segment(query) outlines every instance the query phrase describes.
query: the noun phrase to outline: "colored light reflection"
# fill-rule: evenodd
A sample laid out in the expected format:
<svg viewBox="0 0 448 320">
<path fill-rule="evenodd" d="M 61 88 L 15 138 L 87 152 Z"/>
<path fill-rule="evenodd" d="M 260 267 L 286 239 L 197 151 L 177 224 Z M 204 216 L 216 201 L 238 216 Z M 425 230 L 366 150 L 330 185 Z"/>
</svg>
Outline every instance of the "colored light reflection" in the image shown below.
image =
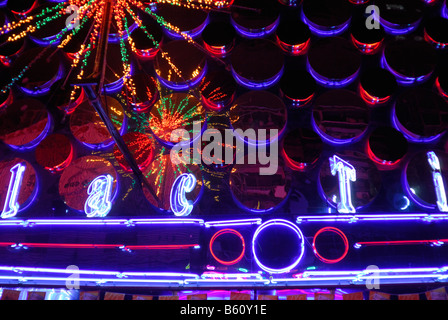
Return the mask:
<svg viewBox="0 0 448 320">
<path fill-rule="evenodd" d="M 440 82 L 439 77 L 435 80 L 435 85 L 440 94 L 446 99 L 448 99 L 448 92 L 444 91 L 442 87 L 441 86 Z"/>
<path fill-rule="evenodd" d="M 448 212 L 448 203 L 443 178 L 441 172 L 441 168 L 439 159 L 435 153 L 435 152 L 431 151 L 427 153 L 427 159 L 432 171 L 434 186 L 436 194 L 437 200 L 437 205 L 438 209 L 442 212 Z"/>
<path fill-rule="evenodd" d="M 371 142 L 367 141 L 367 145 L 366 150 L 367 148 L 367 154 L 370 159 L 377 164 L 386 166 L 393 167 L 397 166 L 401 159 L 399 159 L 395 161 L 390 161 L 381 159 L 374 154 L 371 148 L 370 143 Z"/>
<path fill-rule="evenodd" d="M 173 39 L 180 40 L 184 39 L 187 37 L 191 39 L 192 38 L 196 38 L 201 35 L 201 34 L 209 22 L 209 17 L 207 17 L 203 23 L 199 26 L 196 28 L 192 30 L 179 32 L 174 32 L 169 29 L 170 28 L 165 28 L 165 32 Z"/>
<path fill-rule="evenodd" d="M 376 42 L 372 43 L 364 43 L 355 39 L 356 38 L 352 35 L 351 34 L 351 39 L 356 48 L 358 48 L 358 50 L 365 54 L 370 55 L 374 54 L 378 52 L 382 45 L 383 41 Z"/>
<path fill-rule="evenodd" d="M 275 22 L 270 25 L 267 26 L 259 29 L 248 29 L 243 27 L 235 22 L 234 19 L 231 19 L 231 22 L 238 34 L 245 38 L 253 39 L 254 38 L 262 38 L 270 36 L 276 29 L 278 27 L 280 20 L 279 16 L 275 21 Z"/>
<path fill-rule="evenodd" d="M 360 96 L 364 101 L 370 105 L 379 105 L 383 104 L 387 102 L 391 99 L 391 96 L 381 97 L 377 97 L 367 92 L 368 91 L 364 89 L 360 83 L 358 88 Z"/>
<path fill-rule="evenodd" d="M 421 20 L 421 19 L 411 24 L 405 25 L 407 26 L 402 26 L 397 24 L 391 23 L 381 18 L 381 15 L 380 17 L 380 22 L 382 27 L 384 28 L 385 32 L 391 35 L 405 35 L 411 33 L 417 29 L 420 24 Z"/>
<path fill-rule="evenodd" d="M 392 69 L 388 63 L 387 62 L 384 51 L 383 52 L 381 60 L 381 66 L 382 68 L 387 70 L 392 73 L 395 77 L 398 83 L 402 85 L 403 86 L 411 86 L 422 83 L 428 80 L 431 76 L 433 72 L 430 73 L 426 75 L 424 75 L 417 77 L 411 77 L 403 75 Z"/>
<path fill-rule="evenodd" d="M 56 75 L 51 80 L 44 84 L 38 87 L 32 88 L 34 89 L 29 89 L 23 86 L 19 87 L 22 92 L 29 96 L 35 96 L 37 97 L 47 95 L 50 91 L 53 84 L 59 80 L 64 76 L 64 69 L 62 65 L 59 65 L 58 71 Z"/>
<path fill-rule="evenodd" d="M 193 248 L 200 246 L 197 244 L 191 244 L 157 245 L 136 245 L 114 244 L 100 244 L 78 243 L 47 243 L 25 242 L 21 243 L 9 242 L 0 242 L 0 247 L 23 248 L 21 249 L 34 248 L 42 248 L 61 249 L 59 248 L 68 249 L 117 249 L 125 251 L 134 250 L 181 250 Z"/>
<path fill-rule="evenodd" d="M 426 30 L 424 32 L 424 37 L 425 41 L 426 41 L 437 49 L 444 49 L 448 48 L 448 43 L 439 42 L 435 40 L 430 36 L 428 34 Z"/>
<path fill-rule="evenodd" d="M 443 134 L 443 132 L 434 136 L 428 137 L 422 137 L 415 134 L 414 134 L 405 128 L 399 121 L 396 115 L 396 111 L 394 106 L 391 113 L 392 123 L 394 128 L 402 133 L 409 141 L 417 143 L 429 143 L 437 141 Z"/>
<path fill-rule="evenodd" d="M 200 83 L 207 72 L 207 65 L 205 65 L 200 72 L 196 77 L 186 81 L 182 83 L 183 82 L 174 82 L 166 80 L 161 77 L 157 74 L 157 77 L 161 84 L 166 87 L 175 91 L 183 91 L 191 89 L 195 87 Z"/>
<path fill-rule="evenodd" d="M 271 78 L 263 81 L 253 81 L 240 76 L 237 73 L 232 67 L 231 71 L 233 76 L 237 83 L 246 88 L 256 90 L 262 90 L 267 89 L 275 85 L 281 78 L 283 74 L 284 67 L 283 66 L 281 70 L 278 74 Z"/>
<path fill-rule="evenodd" d="M 294 56 L 297 56 L 306 54 L 309 48 L 311 43 L 311 39 L 309 39 L 303 43 L 297 44 L 289 44 L 285 42 L 280 40 L 280 39 L 277 34 L 276 37 L 276 41 L 280 48 L 284 51 Z"/>
<path fill-rule="evenodd" d="M 350 25 L 351 21 L 351 19 L 348 20 L 344 23 L 338 26 L 326 27 L 320 26 L 310 21 L 306 16 L 302 9 L 301 17 L 302 21 L 307 25 L 312 33 L 317 36 L 322 37 L 331 37 L 340 35 L 347 31 Z"/>
<path fill-rule="evenodd" d="M 53 124 L 53 120 L 50 114 L 48 114 L 47 119 L 46 125 L 43 130 L 36 139 L 24 145 L 16 145 L 8 144 L 9 147 L 14 150 L 19 151 L 27 151 L 31 150 L 39 145 L 40 142 L 46 137 L 50 130 Z"/>
<path fill-rule="evenodd" d="M 345 87 L 349 85 L 357 78 L 360 71 L 360 69 L 359 69 L 352 75 L 344 79 L 333 79 L 327 78 L 319 74 L 313 69 L 308 60 L 307 61 L 307 69 L 308 71 L 315 80 L 322 86 L 328 88 L 341 88 Z"/>
</svg>

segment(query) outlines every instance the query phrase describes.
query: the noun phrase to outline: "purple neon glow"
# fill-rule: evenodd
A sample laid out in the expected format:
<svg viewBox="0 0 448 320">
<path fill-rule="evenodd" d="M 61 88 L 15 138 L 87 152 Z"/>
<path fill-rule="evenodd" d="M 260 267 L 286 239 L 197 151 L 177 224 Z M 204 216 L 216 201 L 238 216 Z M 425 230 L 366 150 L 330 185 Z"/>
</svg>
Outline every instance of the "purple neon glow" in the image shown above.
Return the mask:
<svg viewBox="0 0 448 320">
<path fill-rule="evenodd" d="M 360 71 L 360 69 L 359 69 L 352 75 L 345 79 L 329 79 L 317 73 L 311 66 L 308 60 L 307 61 L 307 69 L 308 71 L 317 82 L 322 86 L 326 88 L 341 88 L 345 87 L 349 85 L 357 78 Z"/>
<path fill-rule="evenodd" d="M 380 23 L 383 27 L 385 31 L 385 32 L 391 35 L 403 35 L 411 33 L 417 29 L 421 21 L 421 19 L 414 23 L 407 25 L 404 27 L 397 24 L 394 24 L 384 20 L 380 17 Z"/>
<path fill-rule="evenodd" d="M 262 219 L 258 218 L 253 218 L 255 219 L 245 219 L 231 220 L 211 221 L 205 222 L 205 226 L 208 228 L 211 227 L 217 227 L 238 226 L 260 225 L 262 223 Z"/>
<path fill-rule="evenodd" d="M 337 146 L 344 145 L 357 142 L 361 140 L 367 130 L 366 130 L 361 134 L 357 137 L 355 137 L 351 139 L 338 139 L 330 136 L 325 133 L 320 129 L 315 120 L 313 116 L 311 123 L 312 121 L 312 126 L 314 131 L 327 143 L 331 145 Z"/>
<path fill-rule="evenodd" d="M 161 77 L 156 73 L 158 79 L 161 83 L 164 86 L 175 91 L 182 91 L 189 90 L 196 86 L 201 82 L 207 71 L 207 64 L 205 64 L 204 68 L 197 77 L 190 80 L 189 80 L 184 83 L 177 83 L 170 81 L 166 80 Z"/>
<path fill-rule="evenodd" d="M 276 29 L 278 26 L 280 21 L 280 17 L 278 17 L 272 24 L 263 28 L 259 29 L 248 29 L 241 26 L 236 23 L 232 17 L 231 22 L 231 23 L 233 27 L 234 27 L 238 34 L 245 38 L 261 38 L 270 36 Z"/>
<path fill-rule="evenodd" d="M 59 45 L 61 41 L 57 38 L 59 34 L 57 34 L 55 35 L 41 39 L 35 38 L 37 37 L 30 36 L 33 42 L 39 46 L 43 47 L 50 46 L 55 46 Z"/>
<path fill-rule="evenodd" d="M 448 4 L 446 0 L 444 3 L 445 4 L 441 6 L 441 16 L 446 19 L 448 19 Z"/>
<path fill-rule="evenodd" d="M 410 86 L 422 83 L 426 81 L 432 76 L 433 72 L 429 73 L 429 74 L 417 77 L 416 78 L 410 77 L 405 76 L 397 72 L 391 68 L 387 62 L 387 60 L 385 57 L 384 51 L 383 51 L 381 59 L 381 68 L 385 69 L 392 73 L 395 77 L 398 83 L 402 85 L 403 86 Z"/>
<path fill-rule="evenodd" d="M 415 134 L 412 133 L 402 126 L 398 119 L 396 115 L 396 111 L 395 106 L 393 106 L 391 115 L 391 119 L 393 127 L 398 131 L 400 131 L 405 137 L 407 139 L 412 142 L 417 143 L 431 143 L 436 141 L 442 137 L 444 133 L 443 132 L 437 135 L 430 137 L 420 137 Z"/>
<path fill-rule="evenodd" d="M 347 31 L 350 25 L 351 19 L 347 20 L 344 24 L 337 26 L 333 26 L 329 28 L 323 27 L 316 24 L 310 21 L 306 16 L 302 10 L 301 14 L 301 18 L 303 22 L 304 23 L 308 26 L 311 32 L 315 35 L 321 37 L 330 37 L 340 35 Z"/>
<path fill-rule="evenodd" d="M 279 81 L 283 74 L 284 68 L 283 66 L 279 73 L 272 78 L 264 81 L 256 82 L 246 79 L 237 74 L 233 68 L 232 66 L 231 71 L 233 76 L 237 83 L 246 88 L 254 90 L 263 90 L 269 88 L 273 86 Z"/>
<path fill-rule="evenodd" d="M 265 271 L 273 274 L 286 273 L 288 272 L 298 265 L 302 258 L 304 254 L 305 247 L 304 246 L 304 237 L 300 229 L 294 224 L 286 220 L 280 219 L 273 219 L 264 223 L 258 227 L 253 236 L 252 243 L 252 252 L 255 260 L 257 264 L 261 269 Z M 298 258 L 290 265 L 283 268 L 279 268 L 277 269 L 273 268 L 263 265 L 256 254 L 256 241 L 258 236 L 260 232 L 272 225 L 286 227 L 290 229 L 295 232 L 300 242 L 300 253 Z"/>
<path fill-rule="evenodd" d="M 402 172 L 401 178 L 401 182 L 405 192 L 406 196 L 410 199 L 416 204 L 420 207 L 427 210 L 434 210 L 438 207 L 437 206 L 436 204 L 431 204 L 427 203 L 419 198 L 416 194 L 414 190 L 411 188 L 407 179 L 407 175 L 406 174 L 409 163 L 410 162 L 408 162 Z"/>
<path fill-rule="evenodd" d="M 30 142 L 24 145 L 19 146 L 13 145 L 8 145 L 10 148 L 16 151 L 23 151 L 23 152 L 31 150 L 38 146 L 38 145 L 47 135 L 51 129 L 53 125 L 53 119 L 50 114 L 51 113 L 48 113 L 46 126 L 44 128 L 37 138 Z"/>
<path fill-rule="evenodd" d="M 64 76 L 64 69 L 61 63 L 58 68 L 57 74 L 49 81 L 43 85 L 39 87 L 33 89 L 29 89 L 22 86 L 18 86 L 20 90 L 27 95 L 37 97 L 46 95 L 50 92 L 51 88 L 52 85 L 59 80 Z"/>
<path fill-rule="evenodd" d="M 385 222 L 394 221 L 425 221 L 444 220 L 448 220 L 448 214 L 439 214 L 417 213 L 398 213 L 394 214 L 364 214 L 342 215 L 332 215 L 298 216 L 295 222 L 299 224 L 305 222 L 338 222 L 355 223 L 361 221 L 381 221 Z"/>
<path fill-rule="evenodd" d="M 207 16 L 207 17 L 203 23 L 195 29 L 187 31 L 183 31 L 179 34 L 167 28 L 164 28 L 164 30 L 170 38 L 177 40 L 181 40 L 186 38 L 182 35 L 186 35 L 194 39 L 201 35 L 201 34 L 209 22 L 209 16 Z"/>
</svg>

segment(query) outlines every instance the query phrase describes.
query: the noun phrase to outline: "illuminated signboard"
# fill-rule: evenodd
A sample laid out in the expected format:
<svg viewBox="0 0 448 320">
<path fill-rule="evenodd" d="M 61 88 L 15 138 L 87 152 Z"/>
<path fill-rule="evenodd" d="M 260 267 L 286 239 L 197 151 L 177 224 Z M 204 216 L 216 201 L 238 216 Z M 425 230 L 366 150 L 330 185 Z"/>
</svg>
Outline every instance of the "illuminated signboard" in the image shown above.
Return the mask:
<svg viewBox="0 0 448 320">
<path fill-rule="evenodd" d="M 43 7 L 10 8 L 14 1 L 0 4 L 0 93 L 0 285 L 64 285 L 69 265 L 78 265 L 84 286 L 135 286 L 164 288 L 233 287 L 344 286 L 365 285 L 374 274 L 387 284 L 448 282 L 448 115 L 446 58 L 446 45 L 437 24 L 447 18 L 447 4 L 409 1 L 411 15 L 404 24 L 392 14 L 382 16 L 368 1 L 325 0 L 285 1 L 221 1 L 160 3 L 139 1 L 88 1 L 76 13 L 78 1 L 43 1 Z M 92 98 L 89 76 L 100 66 L 96 50 L 107 44 L 107 63 L 101 97 Z M 101 35 L 103 21 L 109 16 L 115 22 L 110 35 Z M 381 13 L 397 9 L 378 0 Z M 221 19 L 217 11 L 224 9 L 229 19 Z"/>
</svg>

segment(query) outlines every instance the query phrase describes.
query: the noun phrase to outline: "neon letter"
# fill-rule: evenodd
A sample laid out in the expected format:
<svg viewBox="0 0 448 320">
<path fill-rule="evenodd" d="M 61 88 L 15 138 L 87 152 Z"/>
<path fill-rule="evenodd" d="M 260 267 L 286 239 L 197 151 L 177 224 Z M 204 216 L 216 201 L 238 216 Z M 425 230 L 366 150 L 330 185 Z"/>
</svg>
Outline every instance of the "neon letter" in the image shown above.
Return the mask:
<svg viewBox="0 0 448 320">
<path fill-rule="evenodd" d="M 435 152 L 431 151 L 427 153 L 428 164 L 429 163 L 432 169 L 433 173 L 433 178 L 435 190 L 437 198 L 437 205 L 440 211 L 444 212 L 448 212 L 448 207 L 447 198 L 444 185 L 443 178 L 441 174 L 441 169 L 439 160 Z"/>
<path fill-rule="evenodd" d="M 19 209 L 18 197 L 23 178 L 23 176 L 26 166 L 20 163 L 10 169 L 11 175 L 10 181 L 5 201 L 3 210 L 1 214 L 1 218 L 7 218 L 14 217 L 17 213 Z"/>
<path fill-rule="evenodd" d="M 352 204 L 351 197 L 351 186 L 350 181 L 356 182 L 356 170 L 352 165 L 338 157 L 335 155 L 330 158 L 330 166 L 332 175 L 334 176 L 338 174 L 340 196 L 340 200 L 337 206 L 338 213 L 354 213 L 357 211 Z"/>
<path fill-rule="evenodd" d="M 170 203 L 171 209 L 176 216 L 188 216 L 193 209 L 193 201 L 186 199 L 186 193 L 192 192 L 196 186 L 197 180 L 195 176 L 191 173 L 187 173 L 179 176 L 175 181 L 172 187 L 170 195 Z"/>
<path fill-rule="evenodd" d="M 112 189 L 113 183 L 113 177 L 110 175 L 103 175 L 98 177 L 90 183 L 89 187 L 87 192 L 89 196 L 85 203 L 84 209 L 87 217 L 104 217 L 108 214 L 112 207 L 111 198 Z"/>
</svg>

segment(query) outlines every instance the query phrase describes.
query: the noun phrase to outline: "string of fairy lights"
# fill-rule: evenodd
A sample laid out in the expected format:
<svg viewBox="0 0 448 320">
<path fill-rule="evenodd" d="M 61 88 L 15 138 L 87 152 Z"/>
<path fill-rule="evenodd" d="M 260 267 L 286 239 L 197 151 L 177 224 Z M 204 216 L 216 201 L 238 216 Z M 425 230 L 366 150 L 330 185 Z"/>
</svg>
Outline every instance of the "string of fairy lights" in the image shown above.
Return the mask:
<svg viewBox="0 0 448 320">
<path fill-rule="evenodd" d="M 76 35 L 93 21 L 93 25 L 89 31 L 88 38 L 84 43 L 80 44 L 71 64 L 71 69 L 77 72 L 76 79 L 83 80 L 89 61 L 98 43 L 102 19 L 106 8 L 105 3 L 109 0 L 68 0 L 49 7 L 46 7 L 37 13 L 23 18 L 22 20 L 10 22 L 0 28 L 0 35 L 8 35 L 6 42 L 14 42 L 26 37 L 46 26 L 51 22 L 64 16 L 68 18 L 73 9 L 77 7 L 77 13 L 72 21 L 57 33 L 56 37 L 50 41 L 49 46 L 59 43 L 57 48 L 62 49 L 70 43 Z M 156 48 L 160 49 L 159 44 L 140 18 L 138 13 L 145 13 L 155 20 L 160 26 L 179 35 L 189 43 L 204 51 L 201 45 L 195 42 L 189 34 L 181 31 L 179 27 L 175 26 L 156 13 L 153 9 L 158 4 L 168 4 L 194 10 L 204 10 L 208 11 L 221 9 L 230 5 L 233 0 L 151 0 L 147 1 L 139 0 L 112 0 L 113 10 L 113 18 L 118 30 L 123 75 L 118 75 L 122 80 L 129 96 L 136 96 L 136 88 L 131 76 L 130 52 L 138 52 L 130 31 L 130 26 L 136 24 Z M 1 93 L 6 93 L 19 81 L 24 77 L 30 66 L 26 66 L 22 71 L 12 77 L 11 81 L 1 89 Z M 181 79 L 195 75 L 183 75 L 173 62 L 168 53 L 161 50 L 161 55 L 167 62 L 174 73 Z M 70 98 L 75 99 L 77 87 L 75 85 Z"/>
</svg>

